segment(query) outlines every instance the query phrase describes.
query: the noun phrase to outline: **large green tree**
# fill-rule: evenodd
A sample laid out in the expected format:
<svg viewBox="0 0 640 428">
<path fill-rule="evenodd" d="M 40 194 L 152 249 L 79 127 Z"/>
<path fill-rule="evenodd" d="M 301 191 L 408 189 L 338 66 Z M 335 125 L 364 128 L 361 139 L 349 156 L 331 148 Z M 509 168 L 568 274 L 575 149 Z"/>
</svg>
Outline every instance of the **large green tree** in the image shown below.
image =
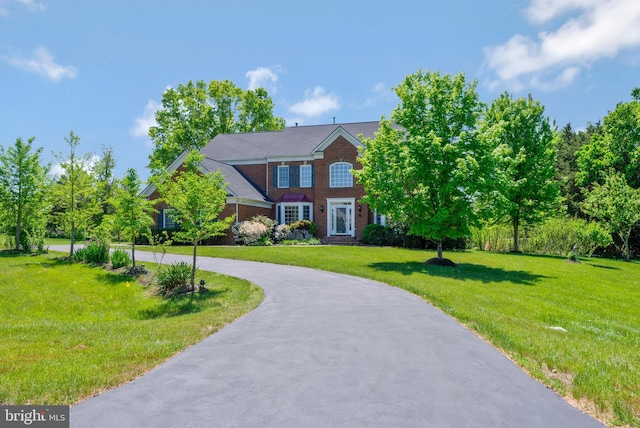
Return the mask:
<svg viewBox="0 0 640 428">
<path fill-rule="evenodd" d="M 59 209 L 56 213 L 57 223 L 71 239 L 70 248 L 70 257 L 74 252 L 75 240 L 78 232 L 86 232 L 94 226 L 94 217 L 102 210 L 97 199 L 94 178 L 90 171 L 90 155 L 78 156 L 76 151 L 81 139 L 71 130 L 69 134 L 65 139 L 70 148 L 69 155 L 58 154 L 56 156 L 64 172 L 53 187 L 52 195 L 54 203 Z"/>
<path fill-rule="evenodd" d="M 173 235 L 175 240 L 190 243 L 193 247 L 193 258 L 190 282 L 192 291 L 194 286 L 196 268 L 197 248 L 200 241 L 212 237 L 224 235 L 226 231 L 234 220 L 234 215 L 221 219 L 219 217 L 226 205 L 227 190 L 224 177 L 218 170 L 214 173 L 202 170 L 200 162 L 204 157 L 194 150 L 187 155 L 184 166 L 172 176 L 165 174 L 154 178 L 156 187 L 159 191 L 162 200 L 173 209 L 172 218 L 181 227 Z"/>
<path fill-rule="evenodd" d="M 3 224 L 14 232 L 15 240 L 15 250 L 25 249 L 23 232 L 32 232 L 43 227 L 47 202 L 46 198 L 50 184 L 47 176 L 48 166 L 43 166 L 41 156 L 42 148 L 33 149 L 34 136 L 25 141 L 18 137 L 14 145 L 5 151 L 4 147 L 0 147 L 0 204 L 2 208 L 0 215 Z"/>
<path fill-rule="evenodd" d="M 390 120 L 383 118 L 379 130 L 372 139 L 363 138 L 365 147 L 358 159 L 363 168 L 353 172 L 366 191 L 363 201 L 381 212 L 391 216 L 395 221 L 409 225 L 408 234 L 437 241 L 438 260 L 442 262 L 442 241 L 446 238 L 457 238 L 467 236 L 474 214 L 472 203 L 477 184 L 481 183 L 484 151 L 476 132 L 477 121 L 483 107 L 475 90 L 476 82 L 468 83 L 462 73 L 453 76 L 421 70 L 405 78 L 394 90 L 401 101 L 392 112 Z"/>
<path fill-rule="evenodd" d="M 544 116 L 544 107 L 531 97 L 514 99 L 507 93 L 503 93 L 488 108 L 480 125 L 480 132 L 488 147 L 492 147 L 492 164 L 493 170 L 490 190 L 480 199 L 491 220 L 496 223 L 509 223 L 513 229 L 513 250 L 519 251 L 518 235 L 520 227 L 524 225 L 533 225 L 540 222 L 556 212 L 559 206 L 559 183 L 555 180 L 556 136 L 554 128 L 548 118 Z"/>
<path fill-rule="evenodd" d="M 149 234 L 154 222 L 151 215 L 154 211 L 152 202 L 148 200 L 145 196 L 141 194 L 141 181 L 136 170 L 132 168 L 127 170 L 125 177 L 120 182 L 120 186 L 117 190 L 117 195 L 115 199 L 115 218 L 117 226 L 130 241 L 132 257 L 132 267 L 136 268 L 135 249 L 135 245 L 137 238 L 145 234 Z"/>
<path fill-rule="evenodd" d="M 243 90 L 228 80 L 220 81 L 214 80 L 208 83 L 200 81 L 177 85 L 179 87 L 166 89 L 162 97 L 162 107 L 155 115 L 157 125 L 150 128 L 149 134 L 154 144 L 149 166 L 154 175 L 163 171 L 184 151 L 203 148 L 213 137 L 220 133 L 251 132 L 282 129 L 285 125 L 285 120 L 273 115 L 273 101 L 262 87 L 252 90 Z"/>
<path fill-rule="evenodd" d="M 575 131 L 569 122 L 561 131 L 557 146 L 556 171 L 556 179 L 560 184 L 560 192 L 566 211 L 569 216 L 582 216 L 581 203 L 584 200 L 581 187 L 576 183 L 576 175 L 579 171 L 579 167 L 577 157 L 578 152 L 590 141 L 593 136 L 603 133 L 602 125 L 599 122 L 594 124 L 588 124 L 586 129 Z"/>
<path fill-rule="evenodd" d="M 640 98 L 637 89 L 631 92 L 634 98 L 631 102 L 621 103 L 603 119 L 603 133 L 593 135 L 589 143 L 584 146 L 578 153 L 577 159 L 580 171 L 576 174 L 576 180 L 580 185 L 589 187 L 594 183 L 603 184 L 610 168 L 623 174 L 628 184 L 634 188 L 640 188 Z"/>
<path fill-rule="evenodd" d="M 584 211 L 599 221 L 613 234 L 617 234 L 623 243 L 623 249 L 626 259 L 630 261 L 631 255 L 629 238 L 633 229 L 640 221 L 640 189 L 632 188 L 627 182 L 622 172 L 617 172 L 612 169 L 605 177 L 603 184 L 595 183 L 592 188 L 586 195 L 583 205 Z"/>
</svg>

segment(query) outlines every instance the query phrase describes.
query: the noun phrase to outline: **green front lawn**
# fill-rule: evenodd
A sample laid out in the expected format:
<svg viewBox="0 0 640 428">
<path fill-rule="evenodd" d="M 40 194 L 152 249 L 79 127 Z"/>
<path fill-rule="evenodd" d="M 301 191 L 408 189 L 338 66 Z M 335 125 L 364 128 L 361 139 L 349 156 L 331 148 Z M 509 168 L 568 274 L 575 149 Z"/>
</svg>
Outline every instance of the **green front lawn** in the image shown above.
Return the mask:
<svg viewBox="0 0 640 428">
<path fill-rule="evenodd" d="M 0 251 L 0 313 L 2 317 L 0 328 L 0 404 L 71 404 L 135 378 L 185 348 L 201 340 L 257 306 L 264 296 L 261 289 L 246 281 L 206 272 L 199 276 L 206 279 L 209 292 L 169 301 L 151 295 L 151 290 L 123 276 L 99 268 L 62 261 L 53 255 L 37 256 L 18 256 Z"/>
<path fill-rule="evenodd" d="M 475 251 L 444 253 L 458 264 L 457 268 L 427 266 L 422 263 L 435 255 L 426 251 L 370 247 L 275 247 L 201 247 L 198 254 L 212 256 L 305 266 L 370 278 L 402 288 L 422 297 L 457 319 L 503 351 L 531 374 L 580 406 L 610 423 L 640 425 L 640 264 L 595 258 L 583 260 L 580 264 L 568 263 L 564 258 L 530 255 L 499 254 Z M 188 254 L 191 247 L 172 247 L 170 251 Z"/>
</svg>

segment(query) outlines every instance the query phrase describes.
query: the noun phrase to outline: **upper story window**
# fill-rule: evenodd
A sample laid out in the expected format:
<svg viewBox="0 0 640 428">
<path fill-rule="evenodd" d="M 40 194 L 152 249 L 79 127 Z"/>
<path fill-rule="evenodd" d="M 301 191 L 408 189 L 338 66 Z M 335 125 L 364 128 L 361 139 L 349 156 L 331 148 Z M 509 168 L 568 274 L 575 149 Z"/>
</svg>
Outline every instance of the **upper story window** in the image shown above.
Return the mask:
<svg viewBox="0 0 640 428">
<path fill-rule="evenodd" d="M 289 187 L 290 177 L 289 170 L 289 166 L 278 166 L 277 171 L 277 187 L 280 188 L 287 188 Z"/>
<path fill-rule="evenodd" d="M 314 186 L 314 164 L 305 164 L 303 165 L 281 165 L 273 167 L 273 186 L 276 188 L 309 188 Z"/>
<path fill-rule="evenodd" d="M 351 171 L 353 168 L 352 164 L 345 162 L 339 162 L 331 165 L 330 168 L 330 187 L 353 187 L 353 177 Z"/>
<path fill-rule="evenodd" d="M 300 176 L 300 187 L 312 187 L 312 165 L 301 165 L 299 170 Z"/>
</svg>

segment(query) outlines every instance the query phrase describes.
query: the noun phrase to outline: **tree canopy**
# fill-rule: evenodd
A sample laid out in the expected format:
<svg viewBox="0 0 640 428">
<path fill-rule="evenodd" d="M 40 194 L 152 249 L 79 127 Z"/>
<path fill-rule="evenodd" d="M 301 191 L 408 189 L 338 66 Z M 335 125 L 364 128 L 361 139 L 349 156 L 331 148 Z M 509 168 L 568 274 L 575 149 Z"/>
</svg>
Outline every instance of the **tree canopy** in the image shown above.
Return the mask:
<svg viewBox="0 0 640 428">
<path fill-rule="evenodd" d="M 117 190 L 117 195 L 115 199 L 115 215 L 116 225 L 120 228 L 131 244 L 132 262 L 132 267 L 136 268 L 135 251 L 136 238 L 150 232 L 150 228 L 155 224 L 151 214 L 154 210 L 151 203 L 140 191 L 141 185 L 141 181 L 135 169 L 131 168 L 127 170 L 125 177 L 120 182 L 120 186 Z"/>
<path fill-rule="evenodd" d="M 70 251 L 70 256 L 73 256 L 76 236 L 78 232 L 85 232 L 91 229 L 95 224 L 94 216 L 101 212 L 101 208 L 96 197 L 95 184 L 94 178 L 90 171 L 90 156 L 78 157 L 76 151 L 81 139 L 71 130 L 69 136 L 64 138 L 70 147 L 69 155 L 58 154 L 57 157 L 64 172 L 53 187 L 52 197 L 54 203 L 61 209 L 56 213 L 57 223 L 71 238 Z"/>
<path fill-rule="evenodd" d="M 383 117 L 380 128 L 372 139 L 363 138 L 365 147 L 359 158 L 362 168 L 353 172 L 366 191 L 363 201 L 396 220 L 409 225 L 408 233 L 438 242 L 438 259 L 442 261 L 442 242 L 444 238 L 457 238 L 469 235 L 469 227 L 474 217 L 472 198 L 482 162 L 477 161 L 484 155 L 476 131 L 477 120 L 482 110 L 482 105 L 475 90 L 476 82 L 467 83 L 464 74 L 446 75 L 422 70 L 405 78 L 394 90 L 400 99 L 400 104 L 391 112 L 391 121 Z"/>
<path fill-rule="evenodd" d="M 149 134 L 154 144 L 149 166 L 153 174 L 159 174 L 186 150 L 199 150 L 219 133 L 251 132 L 282 129 L 285 125 L 285 120 L 273 115 L 273 101 L 262 87 L 252 90 L 242 90 L 229 80 L 219 81 L 214 80 L 208 83 L 201 81 L 179 84 L 177 88 L 168 88 L 162 95 L 162 109 L 158 110 L 155 116 L 157 125 L 150 128 Z"/>
<path fill-rule="evenodd" d="M 518 235 L 520 226 L 524 224 L 533 225 L 549 217 L 559 206 L 559 183 L 555 180 L 556 142 L 555 131 L 548 118 L 544 116 L 544 107 L 531 97 L 514 99 L 507 93 L 503 93 L 500 97 L 493 101 L 485 114 L 480 126 L 480 133 L 492 150 L 491 158 L 492 170 L 490 188 L 481 199 L 492 222 L 512 224 L 513 230 L 513 251 L 519 251 Z"/>
<path fill-rule="evenodd" d="M 0 146 L 0 207 L 0 219 L 5 226 L 14 232 L 16 251 L 26 247 L 23 232 L 33 233 L 34 229 L 44 229 L 46 201 L 49 185 L 47 174 L 48 167 L 43 166 L 41 158 L 42 148 L 33 149 L 34 136 L 25 141 L 18 137 L 14 145 L 6 150 Z"/>
<path fill-rule="evenodd" d="M 634 97 L 632 101 L 620 104 L 603 119 L 603 134 L 594 134 L 589 143 L 582 147 L 578 154 L 577 158 L 580 171 L 576 174 L 576 179 L 580 185 L 589 186 L 593 183 L 603 184 L 610 168 L 623 174 L 628 184 L 634 188 L 640 188 L 640 99 Z"/>
<path fill-rule="evenodd" d="M 629 243 L 629 238 L 633 229 L 640 221 L 640 189 L 635 189 L 628 185 L 623 173 L 612 170 L 606 176 L 603 184 L 595 183 L 593 187 L 587 194 L 583 206 L 584 211 L 600 221 L 610 232 L 619 236 L 623 243 L 623 248 L 626 259 L 630 261 L 631 253 Z"/>
</svg>

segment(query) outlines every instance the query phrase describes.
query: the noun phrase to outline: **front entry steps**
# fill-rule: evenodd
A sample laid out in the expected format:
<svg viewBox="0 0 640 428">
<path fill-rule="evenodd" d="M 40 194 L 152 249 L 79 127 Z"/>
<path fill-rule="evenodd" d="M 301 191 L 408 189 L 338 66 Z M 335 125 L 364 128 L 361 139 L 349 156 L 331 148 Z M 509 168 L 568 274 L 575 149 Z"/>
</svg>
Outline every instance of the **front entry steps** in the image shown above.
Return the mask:
<svg viewBox="0 0 640 428">
<path fill-rule="evenodd" d="M 360 245 L 360 243 L 355 237 L 347 236 L 329 236 L 321 238 L 321 243 L 324 245 L 343 245 L 350 246 Z"/>
</svg>

